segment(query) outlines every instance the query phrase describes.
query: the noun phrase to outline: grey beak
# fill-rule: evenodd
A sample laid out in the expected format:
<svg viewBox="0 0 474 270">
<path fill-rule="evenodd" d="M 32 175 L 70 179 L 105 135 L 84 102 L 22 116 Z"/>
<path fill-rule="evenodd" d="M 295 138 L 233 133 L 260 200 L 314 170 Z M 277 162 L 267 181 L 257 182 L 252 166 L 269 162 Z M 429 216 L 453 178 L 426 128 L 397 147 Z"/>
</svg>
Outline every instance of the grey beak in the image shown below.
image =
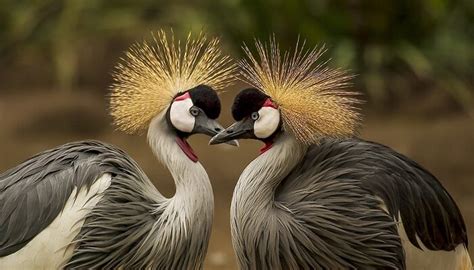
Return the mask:
<svg viewBox="0 0 474 270">
<path fill-rule="evenodd" d="M 228 141 L 227 138 L 228 135 L 227 134 L 226 130 L 224 130 L 222 131 L 210 139 L 209 144 L 210 145 L 220 144 Z"/>
<path fill-rule="evenodd" d="M 228 129 L 223 130 L 210 139 L 209 144 L 211 145 L 223 143 L 227 143 L 232 140 L 241 139 L 252 138 L 254 137 L 253 126 L 253 121 L 249 118 L 236 122 L 227 128 Z"/>
<path fill-rule="evenodd" d="M 208 118 L 207 116 L 200 114 L 196 119 L 194 128 L 192 132 L 193 133 L 198 134 L 196 133 L 204 134 L 210 136 L 214 136 L 224 129 L 216 120 Z M 239 143 L 235 140 L 230 140 L 226 142 L 227 144 L 235 146 L 239 146 Z"/>
</svg>

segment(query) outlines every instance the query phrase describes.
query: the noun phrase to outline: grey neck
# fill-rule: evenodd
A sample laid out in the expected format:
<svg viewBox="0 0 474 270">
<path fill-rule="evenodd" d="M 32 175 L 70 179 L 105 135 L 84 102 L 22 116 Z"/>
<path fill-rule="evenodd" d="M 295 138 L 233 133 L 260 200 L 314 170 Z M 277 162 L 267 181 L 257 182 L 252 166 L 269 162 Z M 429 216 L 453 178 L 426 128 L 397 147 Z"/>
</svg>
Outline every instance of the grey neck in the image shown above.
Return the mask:
<svg viewBox="0 0 474 270">
<path fill-rule="evenodd" d="M 280 135 L 271 148 L 251 162 L 242 173 L 235 189 L 233 199 L 235 204 L 244 204 L 266 206 L 273 204 L 274 200 L 274 194 L 276 189 L 280 183 L 296 165 L 305 154 L 307 147 L 296 140 L 291 134 L 284 133 Z M 241 208 L 244 205 L 234 205 Z"/>
<path fill-rule="evenodd" d="M 170 200 L 168 206 L 172 206 L 177 211 L 186 215 L 187 222 L 188 220 L 200 215 L 200 220 L 212 221 L 213 205 L 213 195 L 212 188 L 207 173 L 200 163 L 191 161 L 183 152 L 176 142 L 176 135 L 171 129 L 166 121 L 163 113 L 153 119 L 148 130 L 148 141 L 155 155 L 170 171 L 176 185 L 176 193 Z"/>
</svg>

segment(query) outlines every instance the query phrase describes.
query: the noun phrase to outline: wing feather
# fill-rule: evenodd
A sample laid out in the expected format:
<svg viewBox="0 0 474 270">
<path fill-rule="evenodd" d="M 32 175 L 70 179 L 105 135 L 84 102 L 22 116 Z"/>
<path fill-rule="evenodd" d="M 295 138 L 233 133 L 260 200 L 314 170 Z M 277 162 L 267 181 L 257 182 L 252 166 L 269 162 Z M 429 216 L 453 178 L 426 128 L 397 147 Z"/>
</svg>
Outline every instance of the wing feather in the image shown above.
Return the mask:
<svg viewBox="0 0 474 270">
<path fill-rule="evenodd" d="M 319 144 L 310 147 L 302 163 L 283 181 L 277 192 L 279 198 L 288 202 L 307 201 L 314 197 L 315 193 L 322 197 L 317 182 L 335 180 L 341 181 L 356 180 L 358 189 L 354 189 L 352 192 L 367 192 L 382 199 L 393 219 L 397 222 L 400 214 L 409 240 L 414 246 L 420 247 L 417 236 L 429 250 L 453 250 L 460 244 L 468 245 L 465 223 L 459 209 L 452 198 L 436 177 L 415 162 L 385 146 L 375 143 L 354 138 L 344 140 L 330 139 L 324 140 Z M 297 192 L 306 192 L 314 195 L 305 197 Z M 338 195 L 349 196 L 351 192 Z"/>
<path fill-rule="evenodd" d="M 23 247 L 54 220 L 63 209 L 74 188 L 90 187 L 103 173 L 113 170 L 112 166 L 101 166 L 97 159 L 100 159 L 100 154 L 105 152 L 119 154 L 123 154 L 110 146 L 94 141 L 84 141 L 66 144 L 39 154 L 27 160 L 21 164 L 5 172 L 0 175 L 0 257 L 14 253 Z"/>
</svg>

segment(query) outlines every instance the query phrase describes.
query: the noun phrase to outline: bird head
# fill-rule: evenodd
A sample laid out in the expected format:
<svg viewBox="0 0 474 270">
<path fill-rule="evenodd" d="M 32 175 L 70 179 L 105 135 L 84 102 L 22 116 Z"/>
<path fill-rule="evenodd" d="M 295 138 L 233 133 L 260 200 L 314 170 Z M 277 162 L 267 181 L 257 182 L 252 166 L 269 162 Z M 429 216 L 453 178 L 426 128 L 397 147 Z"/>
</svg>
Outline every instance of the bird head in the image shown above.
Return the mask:
<svg viewBox="0 0 474 270">
<path fill-rule="evenodd" d="M 228 140 L 237 139 L 254 139 L 264 141 L 268 147 L 272 143 L 273 139 L 282 131 L 282 125 L 281 114 L 277 104 L 267 95 L 261 91 L 255 88 L 250 88 L 243 90 L 235 97 L 232 109 L 233 118 L 237 121 L 235 123 L 211 139 L 210 143 L 215 144 L 225 142 Z"/>
<path fill-rule="evenodd" d="M 208 86 L 204 85 L 199 85 L 183 93 L 178 93 L 173 99 L 166 113 L 166 119 L 167 123 L 176 133 L 179 137 L 186 138 L 193 134 L 205 134 L 209 136 L 213 136 L 223 129 L 221 125 L 216 120 L 220 114 L 221 108 L 220 100 L 215 90 Z"/>
<path fill-rule="evenodd" d="M 294 52 L 287 51 L 282 54 L 273 36 L 268 45 L 256 40 L 257 55 L 253 54 L 247 46 L 243 48 L 247 58 L 239 62 L 242 77 L 244 81 L 254 87 L 241 91 L 235 98 L 232 110 L 235 123 L 212 138 L 210 144 L 216 144 L 235 139 L 255 139 L 263 141 L 265 145 L 263 152 L 269 149 L 282 133 L 289 133 L 297 140 L 306 145 L 317 143 L 322 137 L 333 137 L 337 138 L 351 136 L 356 132 L 359 121 L 359 113 L 354 105 L 360 102 L 354 97 L 355 93 L 346 90 L 352 77 L 342 70 L 329 68 L 324 61 L 318 64 L 320 57 L 325 51 L 324 47 L 309 49 L 305 49 L 305 43 L 297 43 Z"/>
<path fill-rule="evenodd" d="M 221 107 L 220 101 L 216 91 L 220 91 L 233 82 L 234 78 L 232 74 L 236 67 L 228 56 L 223 56 L 219 47 L 219 40 L 216 38 L 209 40 L 201 33 L 194 39 L 190 33 L 184 42 L 176 40 L 173 33 L 167 34 L 162 30 L 152 35 L 153 42 L 145 42 L 133 44 L 122 60 L 117 66 L 113 75 L 114 81 L 111 87 L 110 106 L 110 112 L 118 129 L 130 134 L 141 133 L 148 129 L 149 133 L 154 120 L 162 121 L 174 135 L 179 146 L 191 160 L 198 161 L 186 140 L 190 135 L 202 133 L 211 136 L 215 135 L 223 128 L 216 120 L 220 113 Z"/>
</svg>

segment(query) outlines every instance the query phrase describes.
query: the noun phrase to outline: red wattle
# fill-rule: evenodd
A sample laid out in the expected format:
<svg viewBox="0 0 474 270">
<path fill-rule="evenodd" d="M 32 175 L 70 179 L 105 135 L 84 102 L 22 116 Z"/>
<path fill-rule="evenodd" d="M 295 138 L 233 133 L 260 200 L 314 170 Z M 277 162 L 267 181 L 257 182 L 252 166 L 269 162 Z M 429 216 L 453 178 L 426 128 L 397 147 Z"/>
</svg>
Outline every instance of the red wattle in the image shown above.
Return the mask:
<svg viewBox="0 0 474 270">
<path fill-rule="evenodd" d="M 265 142 L 265 144 L 260 150 L 260 154 L 262 154 L 269 150 L 273 145 L 273 142 L 269 141 L 267 142 Z"/>
<path fill-rule="evenodd" d="M 177 144 L 191 161 L 196 162 L 198 161 L 198 158 L 189 144 L 184 138 L 177 137 L 176 140 Z"/>
</svg>

